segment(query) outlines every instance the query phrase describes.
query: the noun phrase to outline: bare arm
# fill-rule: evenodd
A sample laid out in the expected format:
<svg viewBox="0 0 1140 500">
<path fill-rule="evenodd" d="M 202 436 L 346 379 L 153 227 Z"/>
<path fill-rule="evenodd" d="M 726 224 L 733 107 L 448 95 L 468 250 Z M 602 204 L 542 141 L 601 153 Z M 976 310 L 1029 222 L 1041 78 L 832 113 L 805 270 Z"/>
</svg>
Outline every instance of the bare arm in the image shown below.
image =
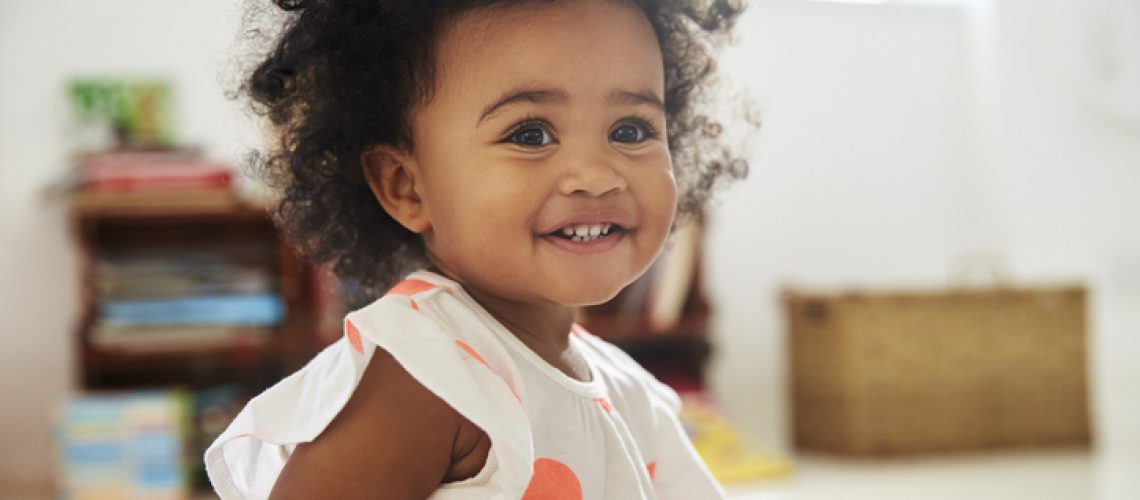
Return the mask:
<svg viewBox="0 0 1140 500">
<path fill-rule="evenodd" d="M 367 498 L 422 499 L 431 495 L 450 473 L 457 448 L 470 450 L 468 427 L 474 427 L 449 406 L 408 374 L 388 352 L 377 349 L 363 375 L 359 385 L 344 408 L 314 441 L 298 445 L 279 476 L 270 498 L 276 500 L 325 498 L 348 499 Z"/>
</svg>

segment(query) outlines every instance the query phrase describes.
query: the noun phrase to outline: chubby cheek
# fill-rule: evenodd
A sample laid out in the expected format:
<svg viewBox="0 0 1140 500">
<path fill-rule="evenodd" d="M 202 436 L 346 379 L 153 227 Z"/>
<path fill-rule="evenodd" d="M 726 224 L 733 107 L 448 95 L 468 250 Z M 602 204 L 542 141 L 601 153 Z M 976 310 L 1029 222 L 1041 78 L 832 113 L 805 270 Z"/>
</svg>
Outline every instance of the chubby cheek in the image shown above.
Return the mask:
<svg viewBox="0 0 1140 500">
<path fill-rule="evenodd" d="M 450 248 L 437 250 L 456 258 L 481 261 L 490 266 L 494 266 L 513 254 L 508 249 L 517 252 L 521 245 L 531 245 L 532 230 L 527 216 L 534 208 L 527 196 L 535 190 L 515 189 L 511 182 L 489 179 L 469 179 L 456 183 L 443 199 L 444 212 L 439 214 L 436 224 L 439 244 Z"/>
<path fill-rule="evenodd" d="M 657 246 L 652 252 L 655 257 L 663 245 L 676 214 L 678 191 L 674 177 L 670 170 L 665 170 L 648 184 L 645 191 L 641 196 L 642 207 L 646 215 L 645 226 L 649 230 L 650 243 Z"/>
</svg>

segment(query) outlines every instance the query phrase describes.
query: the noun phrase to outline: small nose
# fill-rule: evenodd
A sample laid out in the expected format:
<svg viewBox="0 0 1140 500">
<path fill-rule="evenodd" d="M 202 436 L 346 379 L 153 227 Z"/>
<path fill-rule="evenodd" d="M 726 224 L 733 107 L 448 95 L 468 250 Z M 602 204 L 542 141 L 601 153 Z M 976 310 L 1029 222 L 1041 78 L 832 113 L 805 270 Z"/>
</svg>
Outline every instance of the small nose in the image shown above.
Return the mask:
<svg viewBox="0 0 1140 500">
<path fill-rule="evenodd" d="M 618 169 L 614 159 L 603 152 L 595 150 L 594 154 L 585 154 L 569 155 L 564 159 L 567 163 L 559 185 L 561 193 L 565 195 L 582 194 L 594 197 L 599 197 L 614 191 L 624 191 L 627 187 L 626 179 Z"/>
</svg>

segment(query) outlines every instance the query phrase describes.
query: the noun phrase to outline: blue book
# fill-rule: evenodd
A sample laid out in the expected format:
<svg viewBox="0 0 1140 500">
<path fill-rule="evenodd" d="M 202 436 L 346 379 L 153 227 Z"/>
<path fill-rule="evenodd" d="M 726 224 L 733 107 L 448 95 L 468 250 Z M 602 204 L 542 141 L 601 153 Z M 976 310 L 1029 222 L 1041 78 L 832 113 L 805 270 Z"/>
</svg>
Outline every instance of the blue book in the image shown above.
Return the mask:
<svg viewBox="0 0 1140 500">
<path fill-rule="evenodd" d="M 223 324 L 251 326 L 277 325 L 283 321 L 285 313 L 284 301 L 277 295 L 268 293 L 257 294 L 201 296 L 156 300 L 121 300 L 104 302 L 100 306 L 100 317 L 102 321 L 120 325 Z"/>
</svg>

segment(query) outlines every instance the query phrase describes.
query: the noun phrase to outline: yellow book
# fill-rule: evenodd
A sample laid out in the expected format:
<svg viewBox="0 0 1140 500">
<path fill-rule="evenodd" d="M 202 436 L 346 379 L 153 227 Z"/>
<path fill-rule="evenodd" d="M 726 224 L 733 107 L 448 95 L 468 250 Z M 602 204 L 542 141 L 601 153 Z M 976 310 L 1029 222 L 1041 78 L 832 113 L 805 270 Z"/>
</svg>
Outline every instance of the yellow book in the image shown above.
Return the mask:
<svg viewBox="0 0 1140 500">
<path fill-rule="evenodd" d="M 779 456 L 773 451 L 765 450 L 750 443 L 743 436 L 717 409 L 705 396 L 695 393 L 682 395 L 682 408 L 680 418 L 697 451 L 718 481 L 727 484 L 767 480 L 783 478 L 792 475 L 793 465 L 790 460 Z"/>
</svg>

